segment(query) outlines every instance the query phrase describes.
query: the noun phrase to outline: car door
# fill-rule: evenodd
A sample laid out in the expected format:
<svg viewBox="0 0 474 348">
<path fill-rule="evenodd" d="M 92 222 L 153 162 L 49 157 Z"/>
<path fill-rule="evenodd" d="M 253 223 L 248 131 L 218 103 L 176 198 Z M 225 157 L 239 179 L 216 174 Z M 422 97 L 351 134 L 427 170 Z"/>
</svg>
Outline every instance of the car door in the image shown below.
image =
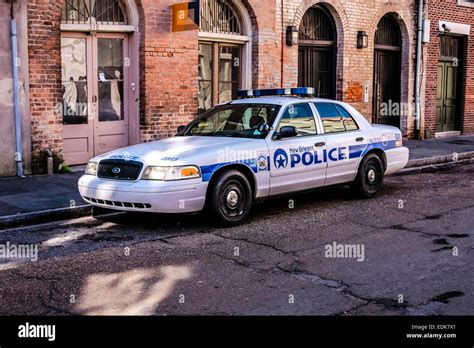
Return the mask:
<svg viewBox="0 0 474 348">
<path fill-rule="evenodd" d="M 327 158 L 328 162 L 325 186 L 330 185 L 348 182 L 354 180 L 361 154 L 367 143 L 362 132 L 354 119 L 348 111 L 341 105 L 337 103 L 327 102 L 318 102 L 314 103 L 324 131 L 324 136 L 327 147 Z"/>
<path fill-rule="evenodd" d="M 308 102 L 292 104 L 282 110 L 280 119 L 277 121 L 277 125 L 267 141 L 270 152 L 271 169 L 270 170 L 270 194 L 272 195 L 307 189 L 324 185 L 326 172 L 326 164 L 323 157 L 323 152 L 326 148 L 325 139 L 317 125 L 313 109 Z M 298 135 L 290 138 L 278 138 L 279 131 L 285 126 L 292 126 L 296 128 Z"/>
</svg>

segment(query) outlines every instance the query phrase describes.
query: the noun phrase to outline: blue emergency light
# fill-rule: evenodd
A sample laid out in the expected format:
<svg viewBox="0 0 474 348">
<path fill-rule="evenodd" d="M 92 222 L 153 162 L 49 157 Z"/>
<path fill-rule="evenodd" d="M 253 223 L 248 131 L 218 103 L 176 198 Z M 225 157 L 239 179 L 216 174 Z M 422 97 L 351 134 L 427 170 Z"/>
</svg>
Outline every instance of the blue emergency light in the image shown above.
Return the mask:
<svg viewBox="0 0 474 348">
<path fill-rule="evenodd" d="M 309 87 L 298 87 L 296 88 L 288 88 L 266 89 L 244 90 L 237 91 L 237 96 L 241 98 L 247 98 L 269 96 L 315 96 L 315 88 Z"/>
</svg>

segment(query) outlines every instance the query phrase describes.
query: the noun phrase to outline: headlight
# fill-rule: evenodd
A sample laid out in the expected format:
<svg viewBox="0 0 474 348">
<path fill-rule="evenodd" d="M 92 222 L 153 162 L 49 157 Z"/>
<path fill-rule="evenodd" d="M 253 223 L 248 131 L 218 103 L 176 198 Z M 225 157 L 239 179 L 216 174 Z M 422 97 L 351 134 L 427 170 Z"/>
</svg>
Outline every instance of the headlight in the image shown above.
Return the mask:
<svg viewBox="0 0 474 348">
<path fill-rule="evenodd" d="M 195 166 L 167 167 L 160 167 L 154 166 L 152 167 L 147 167 L 142 177 L 143 181 L 144 180 L 171 181 L 198 178 L 202 177 L 201 176 L 199 168 Z"/>
<path fill-rule="evenodd" d="M 86 167 L 85 172 L 86 175 L 91 175 L 95 176 L 97 175 L 98 163 L 96 162 L 89 162 Z"/>
</svg>

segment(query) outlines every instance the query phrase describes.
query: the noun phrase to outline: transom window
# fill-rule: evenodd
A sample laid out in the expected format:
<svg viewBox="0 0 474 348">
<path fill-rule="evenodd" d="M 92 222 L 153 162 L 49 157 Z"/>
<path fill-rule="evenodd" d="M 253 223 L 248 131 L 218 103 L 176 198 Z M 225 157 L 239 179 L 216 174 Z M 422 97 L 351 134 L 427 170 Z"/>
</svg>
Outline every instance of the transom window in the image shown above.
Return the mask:
<svg viewBox="0 0 474 348">
<path fill-rule="evenodd" d="M 322 121 L 325 133 L 335 133 L 349 131 L 358 130 L 359 128 L 357 124 L 351 115 L 344 108 L 339 105 L 331 103 L 315 103 L 315 105 Z"/>
<path fill-rule="evenodd" d="M 336 30 L 335 25 L 329 12 L 324 7 L 320 6 L 314 6 L 307 11 L 304 16 L 300 25 L 299 32 L 299 40 L 315 40 L 322 41 L 331 42 L 335 41 Z"/>
<path fill-rule="evenodd" d="M 242 28 L 239 17 L 230 3 L 230 1 L 224 0 L 205 0 L 201 2 L 201 13 L 200 30 L 204 32 L 220 33 L 225 34 L 234 34 L 243 35 Z"/>
<path fill-rule="evenodd" d="M 128 24 L 128 22 L 124 5 L 121 0 L 66 0 L 62 8 L 62 15 L 61 19 L 63 24 L 88 24 L 93 19 L 98 23 L 110 25 L 123 25 Z"/>
<path fill-rule="evenodd" d="M 395 20 L 391 15 L 388 14 L 381 18 L 376 31 L 375 40 L 375 46 L 382 46 L 401 47 L 401 35 L 398 23 Z"/>
</svg>

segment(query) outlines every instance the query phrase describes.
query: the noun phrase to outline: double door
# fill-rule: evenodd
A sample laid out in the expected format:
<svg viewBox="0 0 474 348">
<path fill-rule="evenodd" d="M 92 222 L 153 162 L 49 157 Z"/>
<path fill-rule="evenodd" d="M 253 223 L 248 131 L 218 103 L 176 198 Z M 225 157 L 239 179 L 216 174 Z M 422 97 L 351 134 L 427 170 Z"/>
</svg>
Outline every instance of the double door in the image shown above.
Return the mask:
<svg viewBox="0 0 474 348">
<path fill-rule="evenodd" d="M 63 136 L 64 142 L 63 149 L 65 161 L 71 165 L 87 163 L 90 158 L 109 151 L 129 145 L 129 103 L 128 92 L 123 89 L 128 83 L 129 60 L 127 35 L 107 33 L 99 34 L 71 33 L 62 35 L 61 40 L 62 72 L 62 92 Z"/>
</svg>

